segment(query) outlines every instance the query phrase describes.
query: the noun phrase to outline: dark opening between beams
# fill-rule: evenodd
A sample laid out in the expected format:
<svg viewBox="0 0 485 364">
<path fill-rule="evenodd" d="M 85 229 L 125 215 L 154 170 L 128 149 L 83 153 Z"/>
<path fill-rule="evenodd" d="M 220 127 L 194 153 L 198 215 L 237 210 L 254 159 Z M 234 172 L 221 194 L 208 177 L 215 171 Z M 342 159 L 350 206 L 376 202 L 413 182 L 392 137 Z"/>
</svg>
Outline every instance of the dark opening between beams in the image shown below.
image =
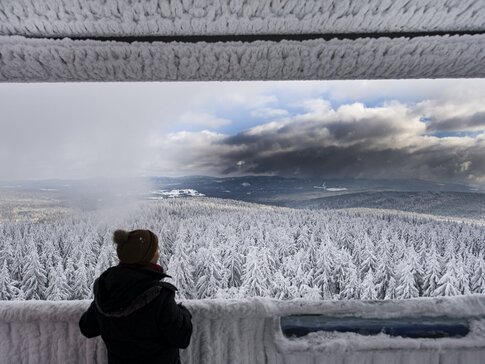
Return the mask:
<svg viewBox="0 0 485 364">
<path fill-rule="evenodd" d="M 362 335 L 376 335 L 380 333 L 408 338 L 436 338 L 459 337 L 466 336 L 469 332 L 469 322 L 464 319 L 458 319 L 443 317 L 417 317 L 411 318 L 407 317 L 390 319 L 372 319 L 353 317 L 344 317 L 338 318 L 319 315 L 296 315 L 292 316 L 281 317 L 280 323 L 283 333 L 286 337 L 301 337 L 313 332 L 323 331 L 328 332 L 347 332 L 356 333 Z"/>
<path fill-rule="evenodd" d="M 227 42 L 242 42 L 249 43 L 259 41 L 266 41 L 279 42 L 284 40 L 301 41 L 319 39 L 327 40 L 336 39 L 345 39 L 354 40 L 360 38 L 380 38 L 384 37 L 391 38 L 402 38 L 400 37 L 412 38 L 430 36 L 476 35 L 485 34 L 485 30 L 481 31 L 447 31 L 425 32 L 404 32 L 382 33 L 337 33 L 315 34 L 277 34 L 233 35 L 214 35 L 160 36 L 61 36 L 24 36 L 28 38 L 60 39 L 67 38 L 74 40 L 114 41 L 130 43 L 137 42 L 161 42 L 165 43 L 176 42 L 191 43 L 204 42 L 208 43 Z"/>
</svg>

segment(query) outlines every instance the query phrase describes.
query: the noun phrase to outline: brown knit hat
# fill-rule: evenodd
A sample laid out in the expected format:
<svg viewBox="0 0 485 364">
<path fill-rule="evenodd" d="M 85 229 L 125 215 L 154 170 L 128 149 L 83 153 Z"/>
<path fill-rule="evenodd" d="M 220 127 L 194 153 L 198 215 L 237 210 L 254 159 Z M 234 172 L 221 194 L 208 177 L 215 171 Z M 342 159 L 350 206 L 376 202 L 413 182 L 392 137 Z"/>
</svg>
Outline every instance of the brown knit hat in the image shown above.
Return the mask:
<svg viewBox="0 0 485 364">
<path fill-rule="evenodd" d="M 149 262 L 154 256 L 158 247 L 158 238 L 151 230 L 134 230 L 129 232 L 122 230 L 116 230 L 113 235 L 113 240 L 117 247 L 117 255 L 121 262 L 131 264 L 145 262 Z"/>
</svg>

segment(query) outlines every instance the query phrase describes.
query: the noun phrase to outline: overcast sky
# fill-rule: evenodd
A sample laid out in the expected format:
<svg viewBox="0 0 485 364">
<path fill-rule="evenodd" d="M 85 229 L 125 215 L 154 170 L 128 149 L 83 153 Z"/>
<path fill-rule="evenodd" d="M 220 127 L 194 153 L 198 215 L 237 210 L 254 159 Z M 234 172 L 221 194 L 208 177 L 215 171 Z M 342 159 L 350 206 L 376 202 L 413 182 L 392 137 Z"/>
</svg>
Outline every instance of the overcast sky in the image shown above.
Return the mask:
<svg viewBox="0 0 485 364">
<path fill-rule="evenodd" d="M 418 178 L 436 181 L 485 185 L 485 80 L 394 80 L 390 81 L 371 81 L 144 83 L 0 84 L 0 180 L 29 179 L 153 176 L 270 174 L 289 176 L 388 178 Z"/>
</svg>

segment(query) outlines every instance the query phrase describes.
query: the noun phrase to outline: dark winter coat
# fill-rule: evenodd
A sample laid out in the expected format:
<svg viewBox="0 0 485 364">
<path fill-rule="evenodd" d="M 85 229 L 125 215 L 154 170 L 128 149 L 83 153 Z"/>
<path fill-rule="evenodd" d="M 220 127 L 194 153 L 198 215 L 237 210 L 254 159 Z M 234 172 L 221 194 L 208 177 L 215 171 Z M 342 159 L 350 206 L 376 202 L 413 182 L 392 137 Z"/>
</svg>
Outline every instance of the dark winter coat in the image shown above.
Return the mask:
<svg viewBox="0 0 485 364">
<path fill-rule="evenodd" d="M 90 338 L 100 335 L 105 343 L 108 351 L 108 360 L 110 364 L 119 363 L 168 364 L 179 363 L 179 348 L 186 348 L 189 344 L 192 331 L 191 314 L 184 306 L 175 303 L 174 296 L 176 289 L 171 283 L 159 281 L 165 277 L 171 277 L 162 272 L 157 271 L 150 267 L 136 267 L 129 265 L 121 264 L 106 270 L 94 283 L 94 300 L 88 309 L 82 316 L 79 322 L 80 329 L 83 335 Z"/>
</svg>

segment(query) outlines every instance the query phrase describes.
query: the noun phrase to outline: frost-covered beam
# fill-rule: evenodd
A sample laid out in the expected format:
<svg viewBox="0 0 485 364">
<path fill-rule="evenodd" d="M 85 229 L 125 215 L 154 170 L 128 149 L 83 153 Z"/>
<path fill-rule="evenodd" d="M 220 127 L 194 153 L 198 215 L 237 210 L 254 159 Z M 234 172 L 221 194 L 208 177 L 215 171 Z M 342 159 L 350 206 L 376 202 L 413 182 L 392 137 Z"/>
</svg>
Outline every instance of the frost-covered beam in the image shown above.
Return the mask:
<svg viewBox="0 0 485 364">
<path fill-rule="evenodd" d="M 60 40 L 30 39 L 18 36 L 12 37 L 0 37 L 0 81 L 21 82 L 74 81 L 170 81 L 197 80 L 265 80 L 358 79 L 427 78 L 458 77 L 485 77 L 485 35 L 443 36 L 409 38 L 345 39 L 270 42 L 262 41 L 248 43 L 236 42 L 214 43 L 163 43 L 159 42 L 145 43 L 137 42 L 131 43 L 64 39 Z"/>
<path fill-rule="evenodd" d="M 409 0 L 405 1 L 387 0 L 239 0 L 145 0 L 141 1 L 109 0 L 100 1 L 84 0 L 1 0 L 0 5 L 0 34 L 48 37 L 175 35 L 271 34 L 340 33 L 425 32 L 434 31 L 470 31 L 485 30 L 485 2 L 481 0 Z"/>
</svg>

